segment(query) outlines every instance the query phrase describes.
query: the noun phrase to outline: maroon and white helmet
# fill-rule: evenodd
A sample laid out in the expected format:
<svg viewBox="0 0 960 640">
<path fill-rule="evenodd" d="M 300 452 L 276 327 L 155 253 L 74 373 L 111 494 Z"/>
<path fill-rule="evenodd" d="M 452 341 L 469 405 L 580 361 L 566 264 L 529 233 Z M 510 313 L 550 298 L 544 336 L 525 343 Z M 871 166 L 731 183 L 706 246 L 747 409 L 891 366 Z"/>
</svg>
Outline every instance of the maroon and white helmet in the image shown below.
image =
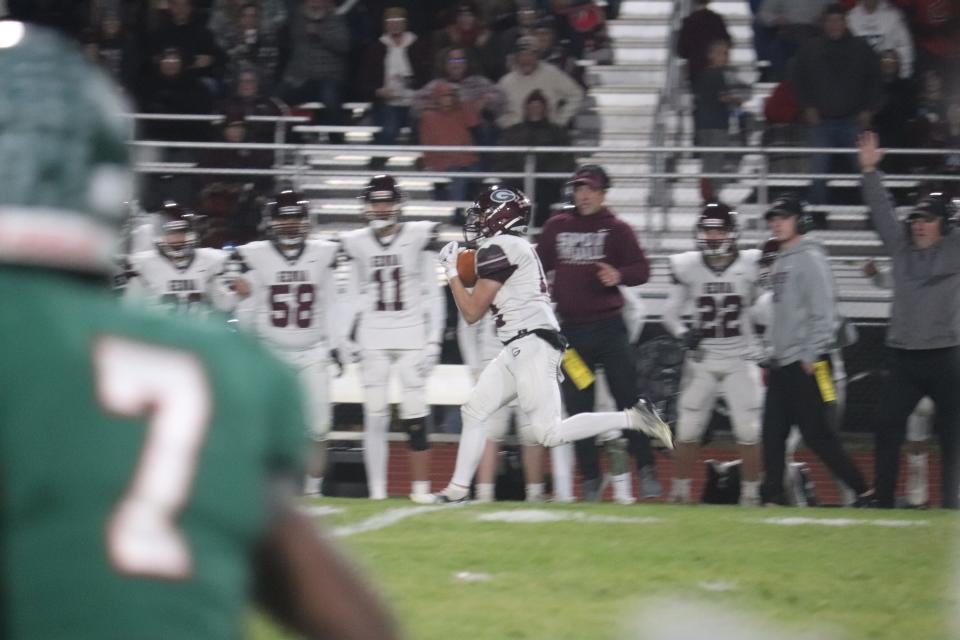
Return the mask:
<svg viewBox="0 0 960 640">
<path fill-rule="evenodd" d="M 309 202 L 303 194 L 297 191 L 287 189 L 279 192 L 265 205 L 265 217 L 268 236 L 283 249 L 297 248 L 302 245 L 305 241 L 310 229 L 309 212 Z"/>
<path fill-rule="evenodd" d="M 736 251 L 739 234 L 738 213 L 725 204 L 718 202 L 712 202 L 705 205 L 702 209 L 696 225 L 695 236 L 698 247 L 705 257 L 717 257 L 730 255 Z M 725 237 L 708 239 L 706 234 L 707 230 L 722 230 L 726 232 Z"/>
<path fill-rule="evenodd" d="M 531 213 L 531 203 L 524 193 L 516 188 L 494 185 L 483 192 L 466 212 L 466 221 L 464 225 L 464 238 L 467 243 L 473 243 L 481 238 L 490 237 L 504 233 L 525 234 Z"/>
<path fill-rule="evenodd" d="M 777 258 L 780 248 L 780 241 L 774 237 L 770 237 L 760 246 L 761 256 L 758 263 L 763 266 L 768 267 L 773 264 Z"/>
<path fill-rule="evenodd" d="M 199 240 L 195 222 L 195 216 L 189 211 L 174 201 L 165 201 L 161 210 L 164 220 L 161 225 L 160 239 L 157 243 L 158 249 L 162 255 L 178 265 L 191 260 L 198 245 Z"/>
<path fill-rule="evenodd" d="M 359 198 L 364 201 L 363 216 L 370 226 L 376 229 L 386 228 L 398 223 L 401 215 L 404 196 L 396 179 L 389 175 L 383 174 L 372 177 Z M 376 203 L 390 203 L 394 205 L 388 209 L 384 207 L 375 211 L 372 205 Z"/>
</svg>

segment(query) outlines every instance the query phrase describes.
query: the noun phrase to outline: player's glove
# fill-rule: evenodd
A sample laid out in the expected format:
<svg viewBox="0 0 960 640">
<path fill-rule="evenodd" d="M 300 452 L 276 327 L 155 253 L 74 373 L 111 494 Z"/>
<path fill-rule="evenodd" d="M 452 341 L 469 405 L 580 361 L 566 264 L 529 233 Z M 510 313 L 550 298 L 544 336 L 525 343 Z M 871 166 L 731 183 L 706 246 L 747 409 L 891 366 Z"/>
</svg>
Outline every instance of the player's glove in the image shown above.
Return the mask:
<svg viewBox="0 0 960 640">
<path fill-rule="evenodd" d="M 700 329 L 694 328 L 685 333 L 682 338 L 685 348 L 689 350 L 697 350 L 703 338 L 703 333 Z"/>
<path fill-rule="evenodd" d="M 332 349 L 329 354 L 330 362 L 335 366 L 336 370 L 336 378 L 342 376 L 344 369 L 344 365 L 339 349 Z"/>
<path fill-rule="evenodd" d="M 445 275 L 448 280 L 458 275 L 457 268 L 457 257 L 461 250 L 459 243 L 455 241 L 451 241 L 444 246 L 440 251 L 438 255 L 438 260 L 441 266 L 444 270 Z"/>
<path fill-rule="evenodd" d="M 359 362 L 361 351 L 360 346 L 354 340 L 347 338 L 336 349 L 340 362 L 344 364 Z"/>
<path fill-rule="evenodd" d="M 424 349 L 424 354 L 420 364 L 421 374 L 423 377 L 427 377 L 435 366 L 439 363 L 442 349 L 441 345 L 438 343 L 429 343 Z"/>
</svg>

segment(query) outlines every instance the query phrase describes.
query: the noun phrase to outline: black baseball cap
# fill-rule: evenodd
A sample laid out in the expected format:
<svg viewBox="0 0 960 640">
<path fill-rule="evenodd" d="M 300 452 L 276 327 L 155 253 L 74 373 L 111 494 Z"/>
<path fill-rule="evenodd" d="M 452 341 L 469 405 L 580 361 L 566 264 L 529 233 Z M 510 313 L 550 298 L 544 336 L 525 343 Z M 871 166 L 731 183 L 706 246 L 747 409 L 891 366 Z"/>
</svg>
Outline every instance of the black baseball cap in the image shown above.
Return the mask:
<svg viewBox="0 0 960 640">
<path fill-rule="evenodd" d="M 782 196 L 774 201 L 769 209 L 765 213 L 764 218 L 768 220 L 774 217 L 786 217 L 803 215 L 803 205 L 799 198 L 794 196 Z"/>
<path fill-rule="evenodd" d="M 942 193 L 931 193 L 921 198 L 915 205 L 907 217 L 908 221 L 917 218 L 940 219 L 945 219 L 951 216 L 947 200 Z"/>
</svg>

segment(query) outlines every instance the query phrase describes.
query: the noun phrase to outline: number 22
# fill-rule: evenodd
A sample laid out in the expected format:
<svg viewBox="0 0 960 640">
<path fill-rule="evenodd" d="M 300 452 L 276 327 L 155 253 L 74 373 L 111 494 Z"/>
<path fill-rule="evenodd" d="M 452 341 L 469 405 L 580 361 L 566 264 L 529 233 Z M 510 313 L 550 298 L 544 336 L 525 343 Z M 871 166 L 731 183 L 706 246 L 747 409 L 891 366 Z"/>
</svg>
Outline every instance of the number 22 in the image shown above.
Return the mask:
<svg viewBox="0 0 960 640">
<path fill-rule="evenodd" d="M 97 342 L 93 353 L 97 396 L 102 406 L 111 413 L 122 418 L 147 419 L 147 431 L 133 478 L 109 518 L 107 525 L 107 553 L 114 568 L 124 574 L 167 579 L 186 579 L 191 575 L 193 563 L 188 543 L 174 521 L 186 502 L 195 476 L 197 458 L 208 428 L 212 409 L 207 376 L 198 359 L 188 352 L 117 337 L 104 337 Z"/>
</svg>

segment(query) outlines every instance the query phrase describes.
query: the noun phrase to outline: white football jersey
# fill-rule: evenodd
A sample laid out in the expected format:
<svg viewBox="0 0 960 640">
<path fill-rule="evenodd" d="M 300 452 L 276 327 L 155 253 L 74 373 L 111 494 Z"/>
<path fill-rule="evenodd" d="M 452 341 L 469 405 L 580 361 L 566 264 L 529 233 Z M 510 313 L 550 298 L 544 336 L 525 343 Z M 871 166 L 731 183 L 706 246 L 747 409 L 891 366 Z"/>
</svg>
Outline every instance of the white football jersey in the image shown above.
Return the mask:
<svg viewBox="0 0 960 640">
<path fill-rule="evenodd" d="M 354 313 L 358 320 L 357 341 L 364 350 L 397 349 L 422 349 L 427 343 L 441 341 L 443 326 L 443 302 L 435 253 L 428 250 L 436 237 L 437 224 L 426 221 L 401 222 L 397 231 L 387 238 L 379 238 L 371 228 L 365 227 L 340 235 L 342 249 L 350 261 L 351 281 L 350 289 L 354 299 Z"/>
<path fill-rule="evenodd" d="M 145 302 L 148 306 L 165 307 L 179 312 L 205 315 L 213 308 L 227 311 L 232 305 L 232 298 L 222 277 L 227 254 L 220 250 L 209 248 L 199 248 L 195 250 L 193 259 L 180 268 L 158 250 L 154 249 L 133 254 L 129 258 L 130 272 L 124 295 L 127 300 Z"/>
<path fill-rule="evenodd" d="M 505 342 L 521 332 L 539 329 L 560 330 L 551 304 L 547 283 L 543 268 L 534 248 L 525 238 L 507 234 L 501 234 L 481 241 L 476 256 L 478 278 L 494 279 L 502 284 L 490 308 L 500 341 Z"/>
<path fill-rule="evenodd" d="M 690 251 L 670 256 L 670 265 L 675 285 L 670 294 L 664 313 L 664 322 L 671 334 L 680 335 L 686 330 L 680 316 L 692 305 L 693 326 L 703 331 L 702 350 L 719 356 L 756 358 L 760 356 L 759 345 L 754 333 L 750 316 L 750 309 L 760 291 L 757 284 L 760 249 L 740 250 L 734 260 L 723 271 L 711 268 L 700 251 Z"/>
<path fill-rule="evenodd" d="M 329 311 L 334 304 L 337 294 L 335 283 L 335 261 L 338 250 L 338 244 L 324 240 L 306 240 L 302 252 L 289 259 L 271 241 L 257 241 L 236 248 L 247 270 L 242 276 L 251 283 L 251 319 L 254 332 L 274 348 L 289 350 L 310 349 L 327 341 L 328 346 L 336 346 L 330 344 L 332 321 Z"/>
</svg>

